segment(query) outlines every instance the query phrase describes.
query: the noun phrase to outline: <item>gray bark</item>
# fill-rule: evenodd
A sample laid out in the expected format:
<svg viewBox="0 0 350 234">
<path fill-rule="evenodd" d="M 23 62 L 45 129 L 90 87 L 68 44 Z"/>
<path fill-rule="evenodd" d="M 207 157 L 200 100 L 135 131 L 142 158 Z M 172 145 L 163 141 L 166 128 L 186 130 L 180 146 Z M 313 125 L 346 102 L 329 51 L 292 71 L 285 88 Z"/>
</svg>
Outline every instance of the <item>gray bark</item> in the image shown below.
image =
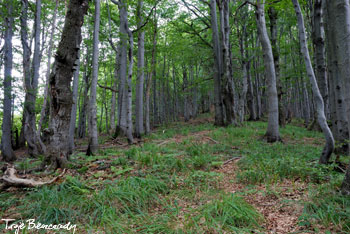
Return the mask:
<svg viewBox="0 0 350 234">
<path fill-rule="evenodd" d="M 59 1 L 57 0 L 56 1 L 56 3 L 52 20 L 51 28 L 49 45 L 48 50 L 48 55 L 47 68 L 45 78 L 46 76 L 46 82 L 44 92 L 44 98 L 40 114 L 40 118 L 38 124 L 37 135 L 40 136 L 43 122 L 45 118 L 46 109 L 48 105 L 48 96 L 49 82 L 51 63 L 52 52 L 53 46 L 53 42 L 54 42 L 53 38 L 56 26 L 57 13 L 58 9 L 58 5 Z"/>
<path fill-rule="evenodd" d="M 225 109 L 224 116 L 225 125 L 236 124 L 236 113 L 235 108 L 236 110 L 234 99 L 235 101 L 235 87 L 233 81 L 232 72 L 231 55 L 230 57 L 231 52 L 230 43 L 230 32 L 229 17 L 230 13 L 229 6 L 229 0 L 223 0 L 220 5 L 220 15 L 221 47 L 222 53 L 221 53 L 223 64 L 222 73 L 223 71 L 222 78 L 222 85 L 223 101 Z"/>
<path fill-rule="evenodd" d="M 344 93 L 345 112 L 347 117 L 348 125 L 348 129 L 350 133 L 350 123 L 349 119 L 350 113 L 350 74 L 350 41 L 349 37 L 350 33 L 350 8 L 348 0 L 335 0 L 327 2 L 327 8 L 329 9 L 328 14 L 331 10 L 333 16 L 331 21 L 328 22 L 328 23 L 332 22 L 335 32 L 335 41 L 337 46 L 335 51 L 338 64 L 339 64 L 339 72 L 345 92 Z M 350 195 L 350 167 L 348 167 L 347 172 L 342 185 L 341 190 L 343 194 Z"/>
<path fill-rule="evenodd" d="M 12 47 L 13 27 L 14 23 L 13 12 L 13 0 L 7 0 L 7 14 L 4 18 L 5 33 L 4 58 L 4 79 L 3 84 L 4 90 L 3 113 L 2 131 L 1 146 L 1 150 L 2 156 L 5 161 L 13 161 L 17 159 L 13 151 L 11 143 L 11 124 L 12 94 L 12 74 L 13 58 Z"/>
<path fill-rule="evenodd" d="M 70 0 L 68 6 L 68 10 L 66 15 L 65 22 L 62 33 L 61 40 L 58 46 L 52 71 L 50 77 L 50 86 L 49 90 L 50 98 L 50 106 L 51 110 L 50 114 L 49 131 L 50 136 L 47 155 L 45 162 L 44 163 L 50 162 L 52 168 L 65 167 L 68 159 L 69 129 L 72 101 L 72 92 L 70 86 L 73 74 L 75 61 L 78 57 L 78 53 L 80 49 L 80 44 L 82 39 L 81 34 L 81 30 L 84 20 L 84 16 L 87 12 L 88 6 L 88 0 Z"/>
<path fill-rule="evenodd" d="M 144 134 L 143 117 L 143 106 L 144 74 L 144 56 L 145 50 L 144 46 L 145 32 L 141 29 L 138 33 L 138 56 L 137 73 L 136 96 L 136 105 L 135 112 L 136 118 L 135 131 L 136 137 L 141 137 L 142 134 Z M 143 24 L 144 22 L 142 14 L 143 8 L 143 0 L 139 0 L 138 3 L 137 13 L 139 22 L 138 23 L 138 27 L 140 28 Z"/>
<path fill-rule="evenodd" d="M 327 163 L 334 149 L 334 140 L 333 135 L 327 123 L 324 110 L 324 105 L 323 101 L 317 82 L 312 65 L 307 45 L 303 16 L 302 15 L 298 0 L 292 0 L 295 10 L 297 16 L 299 32 L 301 51 L 303 55 L 306 67 L 306 70 L 311 83 L 317 110 L 316 109 L 319 124 L 325 136 L 326 144 L 323 150 L 322 154 L 320 158 L 320 163 Z"/>
<path fill-rule="evenodd" d="M 314 4 L 313 23 L 313 33 L 312 31 L 313 42 L 315 49 L 315 57 L 316 75 L 320 91 L 324 102 L 324 106 L 326 117 L 329 116 L 329 100 L 327 76 L 326 70 L 325 55 L 324 29 L 323 20 L 322 22 L 323 12 L 323 8 L 322 4 L 323 0 L 315 0 Z"/>
<path fill-rule="evenodd" d="M 155 70 L 156 66 L 156 57 L 157 37 L 157 23 L 156 21 L 154 27 L 153 40 L 152 57 L 151 66 L 151 70 L 149 73 L 148 78 L 146 84 L 146 91 L 145 100 L 146 104 L 145 113 L 145 132 L 146 134 L 150 134 L 151 129 L 150 128 L 150 105 L 151 87 L 153 75 L 153 71 Z M 155 17 L 156 19 L 156 14 Z"/>
<path fill-rule="evenodd" d="M 256 19 L 258 31 L 258 35 L 261 43 L 264 56 L 264 60 L 265 70 L 267 78 L 268 84 L 268 127 L 265 136 L 268 142 L 275 142 L 281 140 L 279 132 L 279 123 L 278 104 L 278 100 L 276 84 L 276 78 L 274 62 L 271 44 L 267 32 L 265 19 L 264 6 L 264 1 L 257 0 Z"/>
<path fill-rule="evenodd" d="M 214 92 L 215 114 L 215 125 L 218 126 L 224 126 L 224 116 L 222 99 L 221 88 L 221 84 L 222 62 L 222 58 L 220 48 L 221 48 L 220 44 L 217 19 L 216 5 L 216 1 L 214 0 L 210 0 L 210 7 L 211 21 L 212 35 L 214 55 L 214 64 L 215 62 L 214 71 Z"/>
<path fill-rule="evenodd" d="M 270 21 L 271 44 L 272 48 L 276 77 L 277 90 L 278 94 L 279 114 L 279 123 L 281 127 L 285 126 L 285 116 L 282 103 L 282 97 L 283 93 L 280 78 L 279 51 L 277 43 L 277 24 L 278 14 L 275 8 L 273 7 L 269 7 L 268 14 Z"/>
<path fill-rule="evenodd" d="M 78 102 L 78 95 L 79 81 L 80 63 L 80 59 L 79 56 L 76 62 L 77 63 L 75 69 L 73 77 L 73 102 L 72 106 L 70 123 L 69 130 L 69 154 L 72 154 L 74 150 L 75 146 L 74 141 L 75 137 L 76 121 L 77 110 Z"/>
<path fill-rule="evenodd" d="M 118 91 L 118 122 L 116 130 L 115 137 L 121 134 L 126 135 L 127 123 L 127 86 L 126 82 L 127 76 L 127 50 L 128 42 L 127 44 L 128 35 L 126 26 L 127 22 L 127 12 L 125 6 L 119 0 L 120 22 L 120 55 L 119 59 L 120 63 L 119 78 L 120 76 Z"/>
<path fill-rule="evenodd" d="M 341 76 L 340 76 L 337 58 L 336 52 L 336 47 L 335 28 L 333 23 L 335 15 L 328 3 L 324 3 L 324 6 L 328 5 L 327 6 L 324 13 L 325 17 L 325 30 L 327 38 L 326 42 L 327 44 L 327 63 L 329 83 L 329 92 L 330 96 L 329 101 L 330 112 L 332 124 L 332 131 L 336 141 L 336 146 L 335 153 L 348 153 L 348 144 L 349 134 L 348 127 L 347 123 L 348 119 L 346 115 L 346 111 L 344 99 L 344 92 L 346 92 L 342 84 Z"/>
<path fill-rule="evenodd" d="M 26 114 L 25 122 L 24 135 L 28 145 L 28 153 L 32 156 L 37 156 L 45 150 L 40 149 L 39 142 L 39 138 L 36 131 L 36 116 L 35 107 L 38 85 L 39 74 L 40 60 L 40 42 L 41 20 L 41 0 L 36 0 L 36 6 L 35 21 L 34 25 L 35 29 L 34 44 L 34 51 L 31 72 L 30 77 L 26 78 L 26 93 L 24 107 Z"/>
<path fill-rule="evenodd" d="M 95 11 L 94 22 L 93 45 L 92 69 L 92 77 L 89 102 L 89 143 L 87 151 L 87 155 L 95 155 L 98 149 L 98 140 L 97 119 L 97 107 L 96 100 L 97 96 L 96 92 L 98 79 L 99 63 L 98 58 L 99 60 L 99 40 L 100 18 L 100 0 L 95 0 Z"/>
<path fill-rule="evenodd" d="M 23 68 L 24 84 L 25 90 L 30 84 L 31 77 L 30 68 L 30 64 L 31 50 L 30 46 L 28 42 L 28 30 L 27 32 L 28 25 L 27 21 L 28 15 L 28 0 L 22 0 L 21 3 L 22 4 L 21 9 L 21 18 L 20 16 L 21 29 L 20 34 L 21 32 L 21 40 L 23 51 L 23 59 L 22 64 Z M 19 145 L 21 146 L 25 146 L 26 139 L 25 138 L 26 121 L 27 117 L 27 112 L 24 108 L 22 119 L 22 125 Z M 26 93 L 25 102 L 28 98 L 27 94 Z"/>
</svg>

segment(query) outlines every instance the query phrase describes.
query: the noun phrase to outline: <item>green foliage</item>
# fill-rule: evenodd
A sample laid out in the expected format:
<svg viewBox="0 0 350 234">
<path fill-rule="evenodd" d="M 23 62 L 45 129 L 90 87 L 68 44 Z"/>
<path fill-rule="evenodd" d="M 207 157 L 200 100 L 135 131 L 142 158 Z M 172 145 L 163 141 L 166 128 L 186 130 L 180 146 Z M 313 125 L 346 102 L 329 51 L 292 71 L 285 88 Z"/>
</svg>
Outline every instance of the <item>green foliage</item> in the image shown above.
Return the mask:
<svg viewBox="0 0 350 234">
<path fill-rule="evenodd" d="M 229 194 L 223 194 L 220 199 L 214 200 L 207 204 L 200 207 L 194 211 L 195 215 L 187 218 L 190 219 L 188 224 L 189 228 L 194 228 L 202 230 L 206 232 L 222 233 L 226 231 L 237 233 L 246 233 L 250 232 L 255 229 L 259 228 L 259 224 L 262 220 L 262 216 L 250 205 L 244 201 L 244 199 L 235 195 Z"/>
<path fill-rule="evenodd" d="M 311 191 L 310 196 L 311 200 L 305 203 L 304 210 L 302 216 L 298 219 L 300 220 L 299 225 L 308 227 L 312 224 L 316 223 L 320 223 L 324 226 L 327 227 L 331 225 L 335 225 L 339 231 L 338 233 L 350 233 L 350 200 L 348 196 L 343 196 L 339 193 L 335 192 L 339 187 L 341 183 L 342 177 L 339 177 L 329 184 L 322 185 L 312 190 Z"/>
</svg>

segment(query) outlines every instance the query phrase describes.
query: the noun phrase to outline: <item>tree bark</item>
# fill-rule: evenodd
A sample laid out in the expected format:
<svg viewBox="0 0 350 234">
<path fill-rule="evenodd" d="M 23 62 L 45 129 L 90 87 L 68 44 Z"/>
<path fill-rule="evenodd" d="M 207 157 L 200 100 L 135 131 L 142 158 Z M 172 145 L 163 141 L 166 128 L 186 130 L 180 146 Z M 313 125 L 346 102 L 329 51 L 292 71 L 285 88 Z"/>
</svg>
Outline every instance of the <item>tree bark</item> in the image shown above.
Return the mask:
<svg viewBox="0 0 350 234">
<path fill-rule="evenodd" d="M 302 15 L 298 0 L 292 0 L 295 10 L 297 16 L 299 32 L 301 51 L 303 55 L 306 67 L 306 70 L 309 77 L 313 92 L 315 101 L 316 103 L 318 122 L 325 136 L 326 144 L 323 150 L 322 154 L 320 158 L 320 163 L 328 163 L 330 157 L 334 149 L 334 140 L 333 135 L 327 123 L 324 110 L 324 105 L 322 97 L 320 91 L 318 87 L 317 82 L 312 65 L 307 45 L 303 16 Z"/>
<path fill-rule="evenodd" d="M 150 126 L 150 105 L 151 87 L 153 75 L 153 71 L 155 70 L 156 66 L 156 57 L 157 37 L 157 21 L 155 21 L 153 37 L 152 57 L 151 66 L 151 70 L 149 73 L 149 75 L 146 84 L 146 95 L 145 100 L 146 104 L 145 113 L 145 132 L 147 135 L 150 134 L 151 131 Z M 155 12 L 155 20 L 156 18 L 156 10 Z"/>
<path fill-rule="evenodd" d="M 323 98 L 326 117 L 329 116 L 329 100 L 327 76 L 326 69 L 325 54 L 324 31 L 324 27 L 322 19 L 323 17 L 323 8 L 322 4 L 323 0 L 315 0 L 314 4 L 313 23 L 313 30 L 312 34 L 314 47 L 315 49 L 316 75 L 321 94 Z"/>
<path fill-rule="evenodd" d="M 12 94 L 12 74 L 13 58 L 12 47 L 13 27 L 14 23 L 13 12 L 13 0 L 7 0 L 7 13 L 4 18 L 5 34 L 4 57 L 4 79 L 3 84 L 4 90 L 3 113 L 2 130 L 1 147 L 1 151 L 3 159 L 8 162 L 16 160 L 16 157 L 13 151 L 11 141 L 11 124 Z"/>
<path fill-rule="evenodd" d="M 70 123 L 69 130 L 69 152 L 67 153 L 71 154 L 73 153 L 75 146 L 74 141 L 75 137 L 76 121 L 77 110 L 78 102 L 78 94 L 79 82 L 80 62 L 79 54 L 78 53 L 78 58 L 76 62 L 76 65 L 73 77 L 73 102 L 72 106 Z"/>
<path fill-rule="evenodd" d="M 283 109 L 282 100 L 283 92 L 281 83 L 280 78 L 280 73 L 279 56 L 280 58 L 277 42 L 277 24 L 278 14 L 275 8 L 273 7 L 269 7 L 268 11 L 268 15 L 270 20 L 270 24 L 271 42 L 272 49 L 274 62 L 276 76 L 276 80 L 278 96 L 279 119 L 279 121 L 280 127 L 284 127 L 286 123 L 285 118 L 284 110 Z"/>
<path fill-rule="evenodd" d="M 350 33 L 350 10 L 349 1 L 345 0 L 336 0 L 327 2 L 327 8 L 333 13 L 331 22 L 334 27 L 335 35 L 336 48 L 335 52 L 338 64 L 339 64 L 339 72 L 345 92 L 344 93 L 345 112 L 347 117 L 348 130 L 350 133 L 350 118 L 349 120 L 350 112 L 350 73 L 350 41 L 349 37 Z M 343 194 L 350 194 L 350 167 L 348 167 L 347 172 L 342 185 L 341 189 Z"/>
<path fill-rule="evenodd" d="M 38 85 L 39 74 L 40 62 L 40 42 L 41 20 L 41 0 L 37 0 L 36 3 L 35 21 L 34 25 L 35 29 L 34 38 L 34 51 L 31 71 L 30 76 L 26 78 L 25 87 L 26 85 L 26 93 L 24 106 L 24 110 L 26 113 L 24 133 L 25 138 L 28 145 L 28 152 L 30 156 L 37 156 L 41 153 L 43 153 L 43 149 L 40 149 L 39 141 L 38 136 L 36 130 L 36 116 L 35 107 Z"/>
<path fill-rule="evenodd" d="M 258 31 L 258 35 L 261 43 L 264 56 L 265 71 L 266 73 L 268 84 L 268 126 L 267 131 L 265 135 L 267 141 L 271 143 L 281 140 L 279 130 L 279 125 L 278 102 L 278 98 L 276 84 L 276 76 L 273 56 L 271 44 L 267 32 L 265 19 L 264 6 L 264 1 L 257 0 L 256 19 Z"/>
<path fill-rule="evenodd" d="M 211 19 L 212 37 L 213 42 L 214 60 L 214 92 L 215 114 L 215 125 L 218 126 L 225 126 L 223 107 L 222 97 L 221 90 L 221 86 L 222 62 L 222 58 L 220 48 L 221 48 L 220 44 L 217 19 L 216 1 L 214 0 L 210 0 L 210 9 Z"/>
<path fill-rule="evenodd" d="M 96 93 L 98 77 L 99 67 L 99 40 L 100 18 L 100 0 L 95 0 L 95 11 L 94 24 L 93 43 L 93 47 L 92 70 L 92 77 L 90 93 L 89 112 L 89 143 L 87 151 L 87 155 L 95 155 L 98 149 L 98 141 L 97 118 L 97 106 L 96 101 L 97 95 Z"/>
<path fill-rule="evenodd" d="M 54 39 L 53 38 L 56 26 L 56 24 L 57 14 L 59 1 L 57 0 L 56 1 L 51 27 L 50 38 L 48 50 L 48 55 L 47 68 L 45 78 L 46 76 L 46 82 L 44 92 L 44 98 L 40 114 L 40 118 L 38 124 L 37 135 L 40 137 L 43 122 L 45 118 L 46 114 L 46 110 L 48 106 L 48 98 L 49 80 L 50 74 L 51 62 L 52 52 Z"/>
<path fill-rule="evenodd" d="M 50 86 L 49 90 L 50 98 L 50 106 L 51 110 L 50 114 L 49 131 L 50 137 L 46 159 L 44 163 L 50 162 L 53 168 L 65 167 L 69 156 L 68 152 L 69 138 L 69 127 L 72 103 L 72 93 L 70 85 L 72 78 L 74 69 L 73 68 L 80 49 L 80 44 L 82 39 L 81 34 L 81 30 L 84 20 L 84 16 L 87 12 L 88 6 L 88 0 L 70 0 L 69 3 L 61 38 L 55 57 L 53 68 L 50 77 Z"/>
<path fill-rule="evenodd" d="M 115 137 L 121 134 L 126 136 L 127 124 L 127 107 L 128 103 L 127 90 L 127 60 L 128 34 L 126 26 L 127 22 L 127 10 L 123 2 L 119 1 L 118 4 L 120 15 L 119 13 L 120 21 L 120 55 L 119 59 L 120 63 L 119 77 L 120 77 L 119 83 L 118 94 L 118 122 L 117 127 L 115 133 Z"/>
<path fill-rule="evenodd" d="M 325 2 L 323 5 L 325 10 L 324 14 L 325 22 L 325 28 L 327 48 L 327 62 L 329 85 L 329 101 L 330 113 L 332 124 L 332 131 L 336 141 L 336 146 L 335 153 L 340 153 L 347 154 L 349 149 L 349 145 L 348 141 L 349 137 L 348 123 L 348 119 L 346 113 L 346 103 L 344 102 L 345 90 L 344 86 L 342 85 L 342 81 L 339 70 L 339 66 L 337 58 L 337 54 L 335 52 L 337 49 L 337 44 L 335 36 L 335 29 L 334 25 L 335 17 L 335 12 L 331 7 L 329 2 Z"/>
<path fill-rule="evenodd" d="M 145 51 L 144 44 L 145 34 L 144 30 L 140 29 L 138 33 L 138 60 L 137 68 L 138 75 L 137 73 L 136 95 L 136 105 L 135 112 L 136 118 L 135 131 L 136 137 L 140 138 L 143 133 L 144 135 L 143 114 L 143 106 L 144 74 L 144 55 Z M 144 22 L 142 14 L 143 8 L 143 0 L 138 0 L 138 5 L 137 9 L 138 21 L 139 19 L 138 25 L 139 29 L 143 24 Z"/>
</svg>

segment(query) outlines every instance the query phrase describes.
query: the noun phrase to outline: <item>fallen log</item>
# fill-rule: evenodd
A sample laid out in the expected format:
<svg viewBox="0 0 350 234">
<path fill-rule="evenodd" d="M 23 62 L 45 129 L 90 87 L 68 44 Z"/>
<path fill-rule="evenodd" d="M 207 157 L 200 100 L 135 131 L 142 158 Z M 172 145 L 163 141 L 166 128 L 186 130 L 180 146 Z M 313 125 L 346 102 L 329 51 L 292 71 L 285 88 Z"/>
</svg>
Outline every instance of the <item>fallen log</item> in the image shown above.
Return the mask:
<svg viewBox="0 0 350 234">
<path fill-rule="evenodd" d="M 61 177 L 65 174 L 66 170 L 64 169 L 60 175 L 50 180 L 45 182 L 43 181 L 38 181 L 31 179 L 25 179 L 17 177 L 16 173 L 16 169 L 12 166 L 11 167 L 7 167 L 7 168 L 2 177 L 0 177 L 0 181 L 4 182 L 4 184 L 3 188 L 14 187 L 38 187 L 51 184 L 55 182 Z"/>
</svg>

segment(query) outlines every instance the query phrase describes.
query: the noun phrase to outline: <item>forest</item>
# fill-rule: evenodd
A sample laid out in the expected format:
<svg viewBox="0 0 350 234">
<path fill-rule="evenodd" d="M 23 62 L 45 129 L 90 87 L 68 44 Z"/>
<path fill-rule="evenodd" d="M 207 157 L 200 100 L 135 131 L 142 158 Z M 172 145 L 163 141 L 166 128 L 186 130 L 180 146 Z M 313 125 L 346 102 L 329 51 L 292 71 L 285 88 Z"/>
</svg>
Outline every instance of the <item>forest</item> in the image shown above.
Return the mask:
<svg viewBox="0 0 350 234">
<path fill-rule="evenodd" d="M 0 233 L 239 233 L 350 233 L 350 0 L 49 0 L 0 0 L 0 169 Z"/>
</svg>

